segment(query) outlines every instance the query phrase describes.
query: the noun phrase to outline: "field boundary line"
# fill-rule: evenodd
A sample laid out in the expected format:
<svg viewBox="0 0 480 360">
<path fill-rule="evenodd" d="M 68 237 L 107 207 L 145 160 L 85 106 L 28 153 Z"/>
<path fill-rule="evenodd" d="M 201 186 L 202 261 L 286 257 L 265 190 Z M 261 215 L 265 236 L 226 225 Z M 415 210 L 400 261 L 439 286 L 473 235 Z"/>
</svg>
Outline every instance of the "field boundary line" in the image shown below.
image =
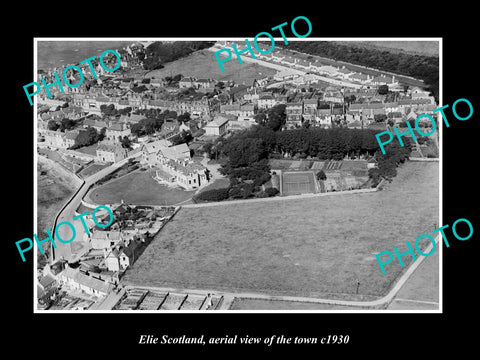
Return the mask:
<svg viewBox="0 0 480 360">
<path fill-rule="evenodd" d="M 411 302 L 422 303 L 435 305 L 439 305 L 439 302 L 427 301 L 421 300 L 407 299 L 399 298 L 395 298 L 394 301 L 400 301 Z"/>
</svg>

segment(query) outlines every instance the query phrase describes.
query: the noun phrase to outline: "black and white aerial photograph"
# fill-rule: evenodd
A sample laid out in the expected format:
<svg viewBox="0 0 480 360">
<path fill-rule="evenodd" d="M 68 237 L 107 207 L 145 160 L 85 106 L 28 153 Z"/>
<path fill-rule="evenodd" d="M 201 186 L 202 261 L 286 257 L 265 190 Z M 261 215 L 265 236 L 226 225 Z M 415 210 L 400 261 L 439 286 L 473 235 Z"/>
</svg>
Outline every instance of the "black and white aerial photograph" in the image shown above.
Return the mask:
<svg viewBox="0 0 480 360">
<path fill-rule="evenodd" d="M 31 347 L 52 356 L 174 358 L 216 359 L 218 354 L 247 356 L 337 359 L 405 351 L 432 357 L 432 349 L 473 347 L 476 333 L 463 327 L 473 316 L 478 237 L 476 154 L 479 108 L 474 35 L 474 13 L 469 5 L 455 4 L 445 8 L 405 4 L 295 3 L 254 4 L 225 2 L 192 4 L 126 3 L 71 5 L 35 4 L 15 13 L 15 28 L 5 21 L 3 54 L 5 111 L 3 122 L 4 215 L 5 310 L 16 317 L 8 325 L 7 350 Z M 26 340 L 25 329 L 35 333 Z"/>
<path fill-rule="evenodd" d="M 136 39 L 93 41 L 89 39 L 62 40 L 36 39 L 38 83 L 54 84 L 36 94 L 37 144 L 37 237 L 44 240 L 50 228 L 56 247 L 48 240 L 37 254 L 37 309 L 48 311 L 68 310 L 137 311 L 354 311 L 439 310 L 439 251 L 423 257 L 417 253 L 435 245 L 426 237 L 413 246 L 417 237 L 439 228 L 439 121 L 439 39 L 323 40 L 272 42 L 266 38 L 261 41 L 246 40 Z M 254 43 L 253 52 L 241 52 L 242 64 L 234 52 Z M 397 256 L 392 247 L 404 254 L 409 239 L 415 252 Z M 61 79 L 62 87 L 55 83 L 55 73 Z M 396 131 L 403 135 L 394 140 Z"/>
</svg>

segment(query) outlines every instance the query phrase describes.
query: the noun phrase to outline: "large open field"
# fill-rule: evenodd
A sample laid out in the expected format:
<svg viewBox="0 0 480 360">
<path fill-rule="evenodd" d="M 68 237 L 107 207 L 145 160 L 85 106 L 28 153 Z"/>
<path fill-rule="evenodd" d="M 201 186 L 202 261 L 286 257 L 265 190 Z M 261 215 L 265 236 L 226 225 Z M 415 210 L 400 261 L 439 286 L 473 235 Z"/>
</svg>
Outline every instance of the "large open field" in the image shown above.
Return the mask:
<svg viewBox="0 0 480 360">
<path fill-rule="evenodd" d="M 167 187 L 166 185 L 161 185 L 152 178 L 152 170 L 146 171 L 135 171 L 122 177 L 110 181 L 92 190 L 88 195 L 89 199 L 95 203 L 100 204 L 105 204 L 120 203 L 122 200 L 128 203 L 140 205 L 173 205 L 190 200 L 195 191 L 187 191 L 180 189 Z"/>
<path fill-rule="evenodd" d="M 229 292 L 250 292 L 277 295 L 290 295 L 352 299 L 379 297 L 385 295 L 403 270 L 397 262 L 386 266 L 386 274 L 382 275 L 374 255 L 398 245 L 399 250 L 406 249 L 405 241 L 414 241 L 420 234 L 431 233 L 438 223 L 438 163 L 424 163 L 410 162 L 400 167 L 398 176 L 381 191 L 373 193 L 313 197 L 291 200 L 282 200 L 222 205 L 199 208 L 184 208 L 168 223 L 124 277 L 125 283 L 138 285 L 198 289 L 210 289 Z M 360 281 L 359 296 L 355 296 L 357 281 Z M 404 261 L 409 263 L 411 259 L 405 257 Z"/>
<path fill-rule="evenodd" d="M 257 64 L 245 62 L 241 65 L 233 55 L 232 59 L 224 64 L 225 72 L 222 72 L 217 62 L 213 52 L 206 50 L 200 50 L 189 55 L 183 58 L 167 64 L 161 69 L 151 71 L 146 75 L 150 77 L 161 78 L 178 74 L 181 74 L 186 77 L 211 78 L 220 81 L 225 81 L 232 80 L 239 84 L 251 84 L 255 78 L 257 79 L 276 74 L 276 70 L 264 67 Z"/>
</svg>

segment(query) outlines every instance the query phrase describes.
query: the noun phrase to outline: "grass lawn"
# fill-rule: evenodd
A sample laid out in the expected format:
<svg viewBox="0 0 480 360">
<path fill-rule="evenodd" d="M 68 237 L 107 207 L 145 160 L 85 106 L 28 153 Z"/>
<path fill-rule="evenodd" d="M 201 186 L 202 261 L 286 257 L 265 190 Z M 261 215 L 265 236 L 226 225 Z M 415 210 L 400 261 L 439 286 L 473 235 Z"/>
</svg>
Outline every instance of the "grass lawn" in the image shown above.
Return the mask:
<svg viewBox="0 0 480 360">
<path fill-rule="evenodd" d="M 40 175 L 40 171 L 45 169 L 42 165 L 38 164 L 38 169 L 37 174 L 38 178 L 37 189 L 38 198 L 37 207 L 37 229 L 39 238 L 44 235 L 47 236 L 45 229 L 50 228 L 53 224 L 54 219 L 57 213 L 63 205 L 68 197 L 72 195 L 74 191 L 74 189 L 69 188 L 69 186 L 51 171 L 47 171 L 47 175 Z"/>
<path fill-rule="evenodd" d="M 39 161 L 37 164 L 37 212 L 36 216 L 37 226 L 37 235 L 39 239 L 47 238 L 46 227 L 53 231 L 52 227 L 54 222 L 55 217 L 70 196 L 74 193 L 75 189 L 73 185 L 67 180 L 63 178 L 61 174 L 50 166 L 46 165 Z M 44 257 L 39 252 L 37 253 L 38 259 L 42 260 L 39 265 L 43 264 Z M 42 244 L 43 249 L 49 252 L 47 243 Z M 42 171 L 46 174 L 41 175 Z"/>
<path fill-rule="evenodd" d="M 173 205 L 191 199 L 195 191 L 185 191 L 180 189 L 168 187 L 157 182 L 152 178 L 149 170 L 145 171 L 137 170 L 120 178 L 108 182 L 94 189 L 89 195 L 90 199 L 96 203 L 102 204 L 119 203 L 123 200 L 128 203 L 140 205 Z"/>
<path fill-rule="evenodd" d="M 358 281 L 360 281 L 359 296 L 382 296 L 386 294 L 395 280 L 405 270 L 395 261 L 386 266 L 386 274 L 383 275 L 374 255 L 398 245 L 400 251 L 406 249 L 405 241 L 413 241 L 421 234 L 430 233 L 435 228 L 439 218 L 438 163 L 425 163 L 409 162 L 400 167 L 398 176 L 381 191 L 367 194 L 346 194 L 279 201 L 271 201 L 222 205 L 200 208 L 184 208 L 164 227 L 133 266 L 127 270 L 124 281 L 129 284 L 151 286 L 181 287 L 236 292 L 257 292 L 275 295 L 292 295 L 330 298 L 338 298 L 340 293 L 344 299 L 354 299 Z M 411 258 L 404 256 L 404 262 L 409 265 Z"/>
<path fill-rule="evenodd" d="M 423 260 L 422 264 L 418 267 L 402 288 L 400 290 L 396 296 L 396 298 L 400 299 L 415 300 L 433 302 L 439 302 L 439 281 L 438 277 L 439 257 L 438 247 L 434 254 Z"/>
<path fill-rule="evenodd" d="M 275 300 L 253 299 L 247 299 L 235 298 L 229 310 L 359 310 L 359 307 L 335 305 L 317 303 Z"/>
<path fill-rule="evenodd" d="M 109 166 L 109 164 L 99 164 L 93 163 L 82 170 L 82 171 L 78 174 L 84 178 L 86 178 L 96 173 L 102 169 Z"/>
<path fill-rule="evenodd" d="M 96 155 L 96 151 L 98 144 L 96 143 L 89 146 L 85 146 L 77 149 L 75 151 L 83 153 L 90 155 Z"/>
<path fill-rule="evenodd" d="M 205 191 L 208 190 L 218 189 L 225 188 L 229 187 L 230 183 L 230 180 L 227 178 L 218 178 L 214 180 L 214 181 L 203 188 L 201 189 L 200 193 Z"/>
<path fill-rule="evenodd" d="M 173 75 L 180 74 L 186 77 L 192 76 L 199 78 L 212 78 L 219 81 L 225 81 L 232 80 L 241 85 L 244 81 L 249 85 L 255 78 L 257 79 L 276 74 L 276 70 L 268 68 L 256 64 L 244 62 L 242 65 L 234 57 L 229 61 L 223 64 L 225 72 L 221 71 L 213 52 L 206 50 L 200 50 L 189 55 L 183 58 L 167 64 L 166 63 L 164 68 L 158 70 L 154 70 L 148 73 L 148 77 L 162 78 Z"/>
</svg>

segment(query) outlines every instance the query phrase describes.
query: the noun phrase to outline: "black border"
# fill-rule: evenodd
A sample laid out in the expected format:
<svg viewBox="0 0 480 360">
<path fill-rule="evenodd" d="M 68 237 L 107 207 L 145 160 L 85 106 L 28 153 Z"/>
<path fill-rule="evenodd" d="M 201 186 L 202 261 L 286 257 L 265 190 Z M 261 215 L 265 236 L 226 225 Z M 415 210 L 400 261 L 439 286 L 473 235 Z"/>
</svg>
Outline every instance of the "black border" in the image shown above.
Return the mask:
<svg viewBox="0 0 480 360">
<path fill-rule="evenodd" d="M 80 12 L 80 3 L 70 10 L 52 5 L 47 8 L 36 5 L 30 15 L 22 15 L 21 33 L 12 34 L 12 29 L 5 29 L 4 34 L 8 39 L 2 61 L 8 84 L 4 88 L 4 105 L 8 115 L 4 119 L 4 161 L 8 183 L 4 195 L 7 205 L 4 257 L 10 265 L 5 267 L 8 280 L 4 295 L 7 301 L 3 311 L 14 314 L 6 345 L 18 350 L 28 342 L 39 351 L 46 346 L 62 351 L 85 352 L 86 356 L 129 352 L 134 349 L 136 355 L 149 351 L 160 356 L 167 351 L 179 354 L 186 349 L 201 355 L 220 350 L 238 354 L 248 351 L 259 351 L 267 353 L 298 354 L 306 350 L 315 355 L 342 354 L 346 351 L 364 350 L 374 356 L 380 353 L 384 356 L 399 351 L 414 355 L 423 350 L 430 355 L 433 348 L 451 346 L 472 347 L 474 332 L 466 327 L 476 300 L 474 269 L 478 232 L 467 242 L 451 241 L 451 247 L 443 249 L 443 272 L 444 314 L 212 314 L 87 314 L 33 314 L 32 252 L 23 264 L 13 243 L 33 231 L 33 142 L 32 108 L 26 101 L 22 86 L 32 81 L 33 67 L 33 37 L 115 37 L 252 36 L 300 15 L 307 16 L 313 25 L 312 37 L 443 37 L 443 104 L 451 104 L 458 98 L 468 98 L 474 106 L 474 116 L 464 123 L 453 119 L 449 129 L 444 128 L 443 168 L 444 224 L 451 224 L 458 218 L 468 218 L 477 229 L 477 215 L 473 210 L 476 179 L 475 145 L 479 100 L 474 92 L 477 66 L 474 9 L 460 6 L 445 10 L 397 3 L 378 6 L 360 4 L 353 7 L 346 3 L 330 5 L 301 3 L 275 6 L 264 13 L 256 7 L 248 7 L 242 3 L 204 4 L 195 9 L 185 3 L 182 9 L 172 9 L 163 4 L 138 4 L 139 8 L 129 11 L 126 5 L 118 4 L 113 8 L 90 4 Z M 137 345 L 139 334 L 199 335 L 203 334 L 213 336 L 232 335 L 269 336 L 273 334 L 291 336 L 321 336 L 331 334 L 348 334 L 351 340 L 347 346 L 279 346 L 268 348 L 261 346 L 214 346 L 196 347 Z"/>
</svg>

